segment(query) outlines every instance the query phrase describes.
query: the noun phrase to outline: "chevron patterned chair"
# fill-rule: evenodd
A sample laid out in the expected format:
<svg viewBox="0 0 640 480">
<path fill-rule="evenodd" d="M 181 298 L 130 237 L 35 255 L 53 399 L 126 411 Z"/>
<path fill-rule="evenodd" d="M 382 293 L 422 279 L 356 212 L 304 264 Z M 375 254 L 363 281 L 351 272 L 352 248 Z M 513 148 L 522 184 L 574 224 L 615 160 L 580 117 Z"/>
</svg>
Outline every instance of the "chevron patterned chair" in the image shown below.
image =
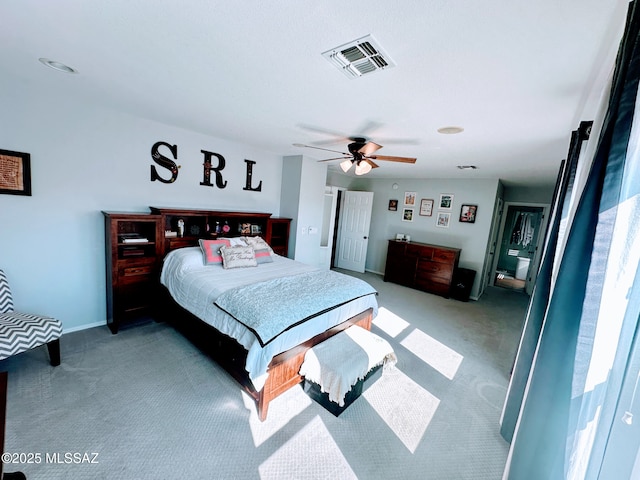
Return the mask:
<svg viewBox="0 0 640 480">
<path fill-rule="evenodd" d="M 62 325 L 59 320 L 49 317 L 18 312 L 14 310 L 13 300 L 6 275 L 0 269 L 0 360 L 36 347 L 46 344 L 48 348 L 51 365 L 56 366 L 60 364 L 60 338 L 62 334 Z"/>
</svg>

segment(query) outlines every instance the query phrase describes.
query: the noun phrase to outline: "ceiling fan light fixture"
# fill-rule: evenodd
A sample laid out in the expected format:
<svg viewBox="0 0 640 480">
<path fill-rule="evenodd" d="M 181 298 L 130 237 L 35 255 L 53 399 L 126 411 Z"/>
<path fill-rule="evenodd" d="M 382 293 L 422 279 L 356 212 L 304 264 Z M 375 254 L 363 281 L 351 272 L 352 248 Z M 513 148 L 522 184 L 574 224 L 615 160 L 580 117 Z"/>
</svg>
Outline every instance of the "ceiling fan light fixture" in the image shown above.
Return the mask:
<svg viewBox="0 0 640 480">
<path fill-rule="evenodd" d="M 346 159 L 340 163 L 340 166 L 344 173 L 348 172 L 352 165 L 352 161 L 350 159 Z"/>
<path fill-rule="evenodd" d="M 368 162 L 364 161 L 360 161 L 356 166 L 355 173 L 357 175 L 362 175 L 366 174 L 371 171 L 372 167 Z"/>
</svg>

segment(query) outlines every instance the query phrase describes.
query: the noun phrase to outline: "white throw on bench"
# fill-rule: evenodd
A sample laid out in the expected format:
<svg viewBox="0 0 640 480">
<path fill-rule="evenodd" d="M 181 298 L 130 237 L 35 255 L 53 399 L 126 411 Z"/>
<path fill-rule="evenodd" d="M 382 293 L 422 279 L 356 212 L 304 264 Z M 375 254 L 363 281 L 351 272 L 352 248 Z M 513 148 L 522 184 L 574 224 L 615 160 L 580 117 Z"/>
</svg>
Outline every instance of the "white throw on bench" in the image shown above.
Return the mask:
<svg viewBox="0 0 640 480">
<path fill-rule="evenodd" d="M 375 368 L 383 365 L 388 366 L 394 365 L 398 361 L 390 343 L 371 332 L 359 326 L 352 326 L 317 345 L 306 352 L 304 361 L 300 369 L 300 374 L 305 377 L 305 381 L 312 382 L 320 387 L 321 392 L 328 394 L 328 400 L 336 404 L 340 407 L 345 407 L 345 396 Z"/>
<path fill-rule="evenodd" d="M 59 340 L 62 334 L 62 326 L 60 321 L 50 317 L 18 312 L 14 310 L 13 300 L 7 279 L 4 272 L 0 269 L 0 360 L 36 347 L 46 344 L 48 348 L 51 365 L 56 366 L 60 364 L 60 344 Z"/>
</svg>

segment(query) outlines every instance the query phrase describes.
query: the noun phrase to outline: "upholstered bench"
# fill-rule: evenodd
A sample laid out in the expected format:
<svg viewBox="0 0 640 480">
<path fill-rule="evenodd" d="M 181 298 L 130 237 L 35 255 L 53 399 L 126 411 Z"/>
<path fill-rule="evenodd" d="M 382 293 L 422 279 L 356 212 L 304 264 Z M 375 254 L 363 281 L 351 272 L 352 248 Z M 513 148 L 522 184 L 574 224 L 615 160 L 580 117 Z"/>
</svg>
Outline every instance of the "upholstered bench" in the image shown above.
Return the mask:
<svg viewBox="0 0 640 480">
<path fill-rule="evenodd" d="M 382 367 L 394 365 L 396 361 L 395 353 L 387 341 L 360 326 L 352 326 L 308 350 L 299 372 L 305 378 L 303 387 L 305 392 L 313 399 L 334 415 L 338 416 L 349 406 L 376 380 L 382 375 Z"/>
<path fill-rule="evenodd" d="M 49 317 L 14 311 L 13 301 L 8 282 L 4 272 L 0 269 L 0 360 L 36 347 L 46 344 L 48 348 L 51 365 L 56 366 L 60 364 L 60 344 L 59 340 L 62 334 L 62 326 L 59 320 Z"/>
</svg>

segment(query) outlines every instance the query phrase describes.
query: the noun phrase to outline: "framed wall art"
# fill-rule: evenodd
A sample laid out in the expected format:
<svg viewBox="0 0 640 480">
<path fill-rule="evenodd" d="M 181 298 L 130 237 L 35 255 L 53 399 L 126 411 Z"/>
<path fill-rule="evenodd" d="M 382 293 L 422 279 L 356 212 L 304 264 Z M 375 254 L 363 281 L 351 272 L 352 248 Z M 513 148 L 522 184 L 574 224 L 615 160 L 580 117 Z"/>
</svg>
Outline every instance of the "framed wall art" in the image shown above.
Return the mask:
<svg viewBox="0 0 640 480">
<path fill-rule="evenodd" d="M 31 182 L 30 159 L 30 154 L 0 149 L 0 194 L 7 194 L 31 196 Z"/>
<path fill-rule="evenodd" d="M 461 210 L 459 221 L 465 223 L 474 223 L 475 221 L 477 210 L 477 205 L 470 205 L 462 205 Z"/>
<path fill-rule="evenodd" d="M 396 199 L 393 199 L 389 200 L 388 210 L 391 211 L 397 211 L 398 205 L 398 200 Z"/>
<path fill-rule="evenodd" d="M 415 205 L 416 197 L 416 192 L 405 192 L 404 197 L 404 205 L 411 206 Z"/>
<path fill-rule="evenodd" d="M 420 205 L 419 215 L 424 216 L 432 216 L 433 210 L 434 200 L 432 199 L 422 199 Z"/>
<path fill-rule="evenodd" d="M 436 226 L 439 227 L 443 228 L 447 228 L 449 227 L 450 217 L 451 213 L 438 212 L 436 222 Z"/>
<path fill-rule="evenodd" d="M 454 195 L 452 194 L 441 194 L 440 196 L 439 207 L 437 208 L 444 210 L 449 210 L 452 208 Z"/>
<path fill-rule="evenodd" d="M 405 208 L 404 210 L 403 208 L 403 215 L 402 220 L 405 221 L 409 222 L 413 222 L 413 219 L 414 209 L 409 208 Z"/>
</svg>

